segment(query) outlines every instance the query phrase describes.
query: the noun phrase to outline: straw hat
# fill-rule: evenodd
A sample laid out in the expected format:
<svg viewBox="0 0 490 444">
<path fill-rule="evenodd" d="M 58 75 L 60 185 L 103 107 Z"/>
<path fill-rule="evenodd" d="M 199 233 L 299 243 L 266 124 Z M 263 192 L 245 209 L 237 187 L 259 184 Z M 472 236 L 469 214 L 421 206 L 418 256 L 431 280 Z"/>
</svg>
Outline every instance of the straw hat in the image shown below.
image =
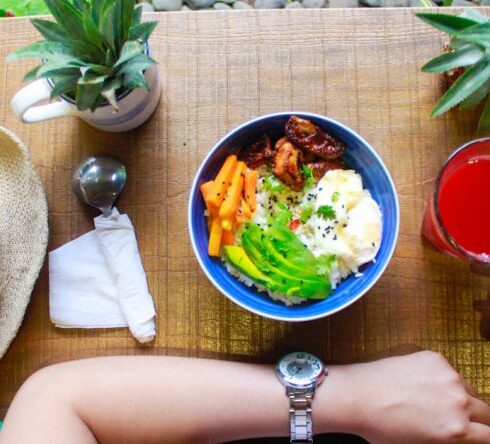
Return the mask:
<svg viewBox="0 0 490 444">
<path fill-rule="evenodd" d="M 4 355 L 20 326 L 34 285 L 42 265 L 46 250 L 48 238 L 47 203 L 43 188 L 30 160 L 27 147 L 11 132 L 0 126 L 0 358 Z"/>
</svg>

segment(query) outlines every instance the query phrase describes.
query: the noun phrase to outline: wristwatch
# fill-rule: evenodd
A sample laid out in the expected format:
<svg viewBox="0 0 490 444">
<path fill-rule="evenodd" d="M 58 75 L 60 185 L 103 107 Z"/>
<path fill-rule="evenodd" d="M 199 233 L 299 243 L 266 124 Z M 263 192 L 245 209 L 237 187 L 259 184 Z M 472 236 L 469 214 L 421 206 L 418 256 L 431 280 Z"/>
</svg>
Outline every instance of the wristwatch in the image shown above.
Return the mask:
<svg viewBox="0 0 490 444">
<path fill-rule="evenodd" d="M 289 415 L 290 423 L 290 443 L 313 443 L 313 433 L 311 409 L 311 405 L 316 389 L 323 381 L 328 372 L 323 363 L 319 358 L 309 353 L 303 352 L 295 352 L 283 356 L 278 362 L 276 366 L 276 374 L 281 383 L 286 387 L 286 394 L 290 401 Z"/>
</svg>

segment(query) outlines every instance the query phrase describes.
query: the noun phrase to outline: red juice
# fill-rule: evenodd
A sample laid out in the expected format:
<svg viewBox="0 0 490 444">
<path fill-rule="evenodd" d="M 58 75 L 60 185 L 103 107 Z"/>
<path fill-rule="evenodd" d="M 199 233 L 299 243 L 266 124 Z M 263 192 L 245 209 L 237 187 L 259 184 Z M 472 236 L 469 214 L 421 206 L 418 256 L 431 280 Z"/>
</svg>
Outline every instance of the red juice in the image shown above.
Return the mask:
<svg viewBox="0 0 490 444">
<path fill-rule="evenodd" d="M 422 226 L 422 232 L 425 238 L 440 252 L 471 261 L 473 270 L 479 273 L 490 274 L 490 137 L 473 141 L 456 150 L 450 157 L 442 169 L 436 181 L 427 206 Z"/>
<path fill-rule="evenodd" d="M 476 156 L 468 159 L 463 163 L 455 167 L 447 177 L 441 182 L 438 195 L 438 204 L 441 221 L 448 233 L 459 246 L 466 251 L 477 255 L 490 254 L 490 156 Z"/>
</svg>

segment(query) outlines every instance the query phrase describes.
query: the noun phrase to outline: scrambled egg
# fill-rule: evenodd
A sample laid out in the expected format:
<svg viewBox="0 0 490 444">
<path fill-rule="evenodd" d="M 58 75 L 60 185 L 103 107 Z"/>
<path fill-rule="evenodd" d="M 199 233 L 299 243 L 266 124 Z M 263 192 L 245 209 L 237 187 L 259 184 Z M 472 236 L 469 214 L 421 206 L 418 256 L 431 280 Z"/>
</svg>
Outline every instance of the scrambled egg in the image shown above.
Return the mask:
<svg viewBox="0 0 490 444">
<path fill-rule="evenodd" d="M 317 185 L 304 196 L 300 206 L 313 205 L 313 214 L 305 224 L 301 224 L 295 232 L 305 245 L 317 256 L 325 254 L 335 254 L 339 264 L 332 270 L 331 281 L 334 286 L 342 279 L 353 273 L 357 273 L 360 266 L 374 259 L 379 249 L 382 233 L 382 216 L 378 205 L 372 198 L 368 190 L 363 189 L 361 176 L 353 170 L 333 170 L 327 172 Z M 318 209 L 323 206 L 333 208 L 334 212 L 330 212 L 330 217 L 323 217 L 317 213 Z"/>
</svg>

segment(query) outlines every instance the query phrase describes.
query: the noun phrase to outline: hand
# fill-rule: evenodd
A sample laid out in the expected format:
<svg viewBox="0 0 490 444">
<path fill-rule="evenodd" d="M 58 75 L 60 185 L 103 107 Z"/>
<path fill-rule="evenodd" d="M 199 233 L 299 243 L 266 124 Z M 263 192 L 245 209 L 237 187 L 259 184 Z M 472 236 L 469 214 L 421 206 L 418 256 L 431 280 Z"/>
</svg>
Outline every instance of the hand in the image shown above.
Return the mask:
<svg viewBox="0 0 490 444">
<path fill-rule="evenodd" d="M 338 380 L 344 388 L 351 386 L 350 394 L 346 397 L 347 403 L 344 408 L 344 415 L 348 414 L 347 409 L 355 413 L 350 415 L 357 418 L 351 425 L 353 429 L 344 431 L 361 435 L 372 444 L 483 443 L 490 444 L 490 408 L 488 404 L 476 398 L 475 391 L 451 366 L 443 356 L 433 352 L 426 351 L 405 356 L 386 359 L 366 364 L 335 367 L 332 372 L 339 371 Z"/>
</svg>

